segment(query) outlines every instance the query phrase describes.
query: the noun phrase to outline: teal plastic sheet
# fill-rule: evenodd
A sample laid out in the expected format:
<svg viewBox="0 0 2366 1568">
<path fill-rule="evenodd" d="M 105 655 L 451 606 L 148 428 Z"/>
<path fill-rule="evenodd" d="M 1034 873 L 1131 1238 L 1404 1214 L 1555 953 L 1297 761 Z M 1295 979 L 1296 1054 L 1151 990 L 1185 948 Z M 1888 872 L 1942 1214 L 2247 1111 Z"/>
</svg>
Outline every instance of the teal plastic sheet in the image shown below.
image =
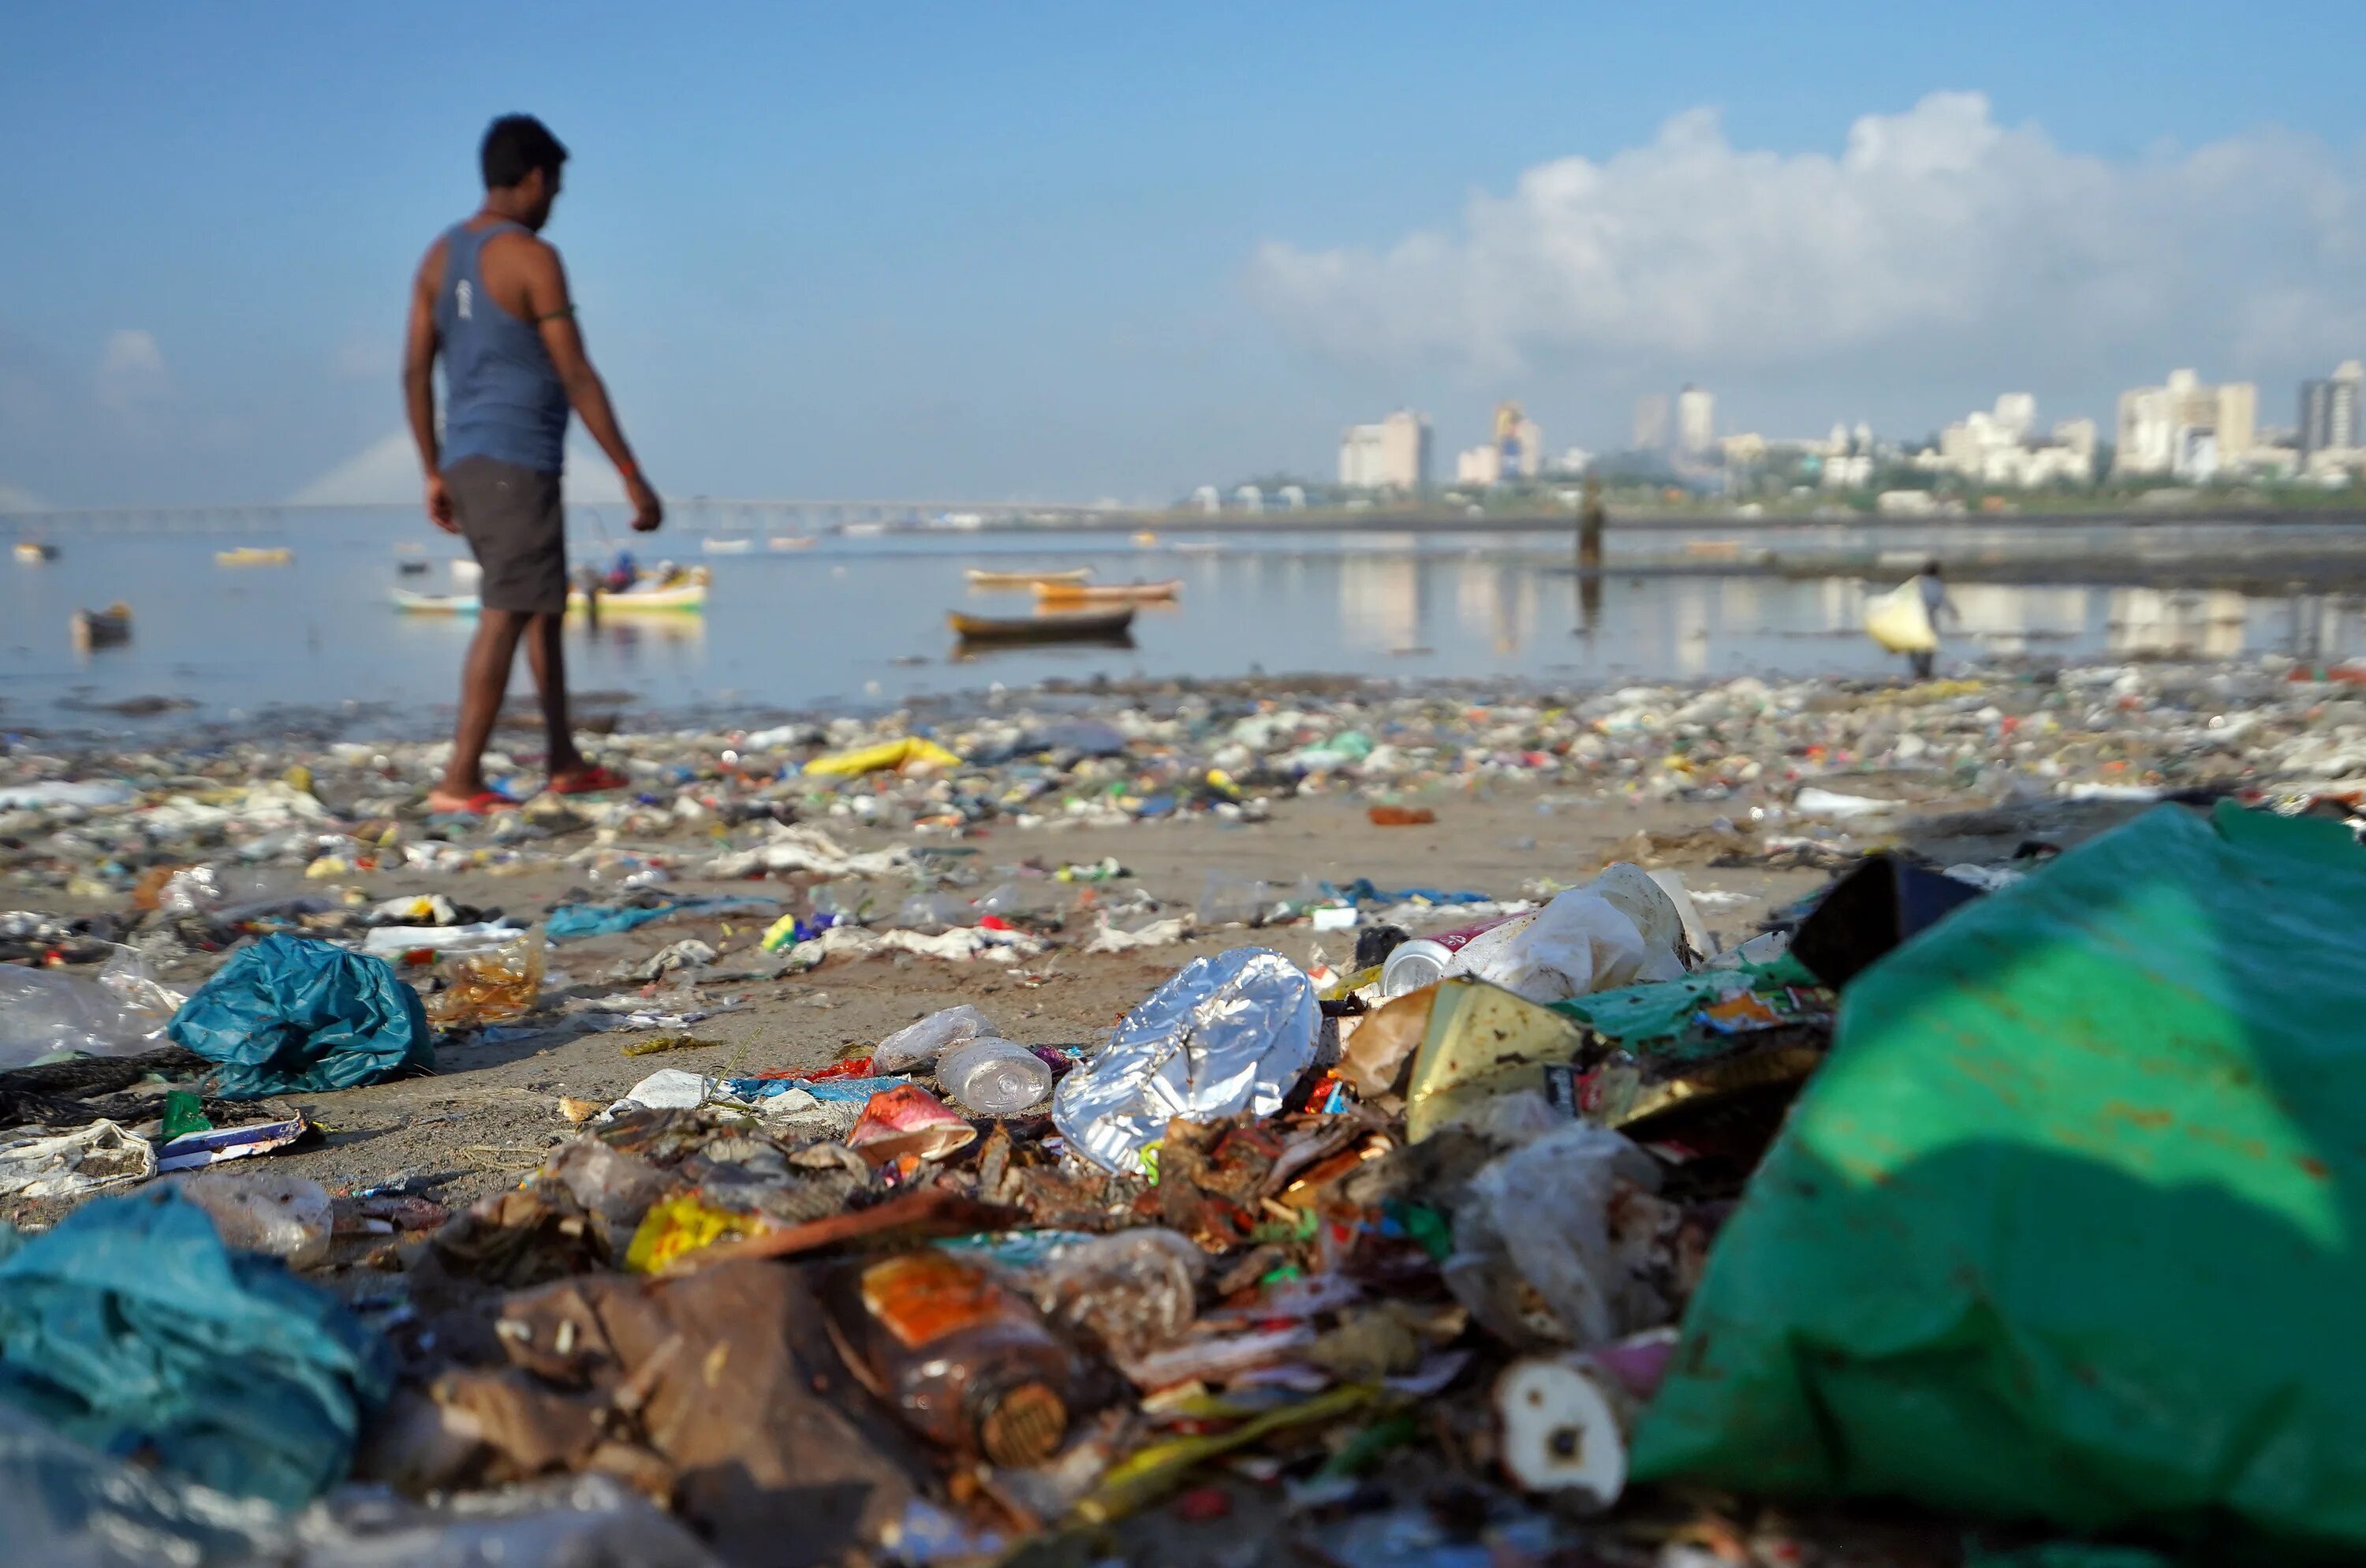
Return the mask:
<svg viewBox="0 0 2366 1568">
<path fill-rule="evenodd" d="M 432 1040 L 421 1000 L 383 959 L 277 932 L 234 954 L 176 1013 L 166 1032 L 175 1043 L 223 1066 L 214 1074 L 219 1098 L 242 1100 L 285 1093 L 344 1089 L 434 1066 Z"/>
<path fill-rule="evenodd" d="M 1700 1010 L 1738 991 L 1748 990 L 1789 1007 L 1788 992 L 1795 987 L 1818 990 L 1821 983 L 1786 953 L 1763 964 L 1748 964 L 1701 971 L 1673 981 L 1647 983 L 1588 995 L 1552 1004 L 1553 1010 L 1574 1019 L 1629 1051 L 1691 1042 L 1718 1052 L 1731 1049 L 1731 1038 L 1699 1024 Z"/>
<path fill-rule="evenodd" d="M 1634 1473 L 1792 1495 L 1892 1495 L 1989 1516 L 2044 1519 L 2079 1532 L 2134 1527 L 2169 1533 L 2240 1561 L 2287 1561 L 2366 1550 L 2366 1365 L 2358 1326 L 2366 1265 L 2366 855 L 2341 831 L 2222 808 L 2215 820 L 2164 807 L 1961 910 L 1868 968 L 1844 991 L 1836 1042 L 1712 1252 L 1670 1374 L 1635 1433 Z"/>
<path fill-rule="evenodd" d="M 163 1186 L 129 1196 L 94 1200 L 36 1238 L 0 1224 L 0 1397 L 73 1440 L 116 1458 L 136 1458 L 220 1491 L 293 1506 L 319 1495 L 346 1474 L 365 1410 L 383 1401 L 392 1386 L 392 1359 L 383 1341 L 327 1294 L 290 1275 L 276 1260 L 229 1252 L 205 1213 Z"/>
<path fill-rule="evenodd" d="M 645 904 L 614 905 L 564 905 L 551 910 L 546 923 L 546 937 L 554 943 L 597 936 L 617 934 L 679 915 L 717 916 L 733 913 L 768 914 L 778 910 L 778 900 L 763 897 L 715 897 L 663 899 Z"/>
</svg>

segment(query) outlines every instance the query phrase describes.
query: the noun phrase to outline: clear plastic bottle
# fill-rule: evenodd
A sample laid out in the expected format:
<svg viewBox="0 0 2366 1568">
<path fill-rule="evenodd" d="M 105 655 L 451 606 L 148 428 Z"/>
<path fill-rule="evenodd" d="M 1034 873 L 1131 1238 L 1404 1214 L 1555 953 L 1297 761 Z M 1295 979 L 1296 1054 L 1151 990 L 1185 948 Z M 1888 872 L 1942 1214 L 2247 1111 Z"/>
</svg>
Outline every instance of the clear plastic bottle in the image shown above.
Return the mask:
<svg viewBox="0 0 2366 1568">
<path fill-rule="evenodd" d="M 935 1248 L 924 1248 L 869 1265 L 854 1275 L 840 1310 L 850 1359 L 909 1426 L 935 1442 L 1005 1468 L 1030 1468 L 1053 1457 L 1065 1440 L 1079 1371 L 1074 1353 L 1048 1328 L 1035 1308 L 981 1265 Z"/>
<path fill-rule="evenodd" d="M 1052 1067 L 1023 1046 L 997 1038 L 973 1038 L 946 1050 L 937 1065 L 938 1083 L 963 1108 L 985 1115 L 1014 1115 L 1035 1106 L 1052 1092 L 1054 1076 Z"/>
</svg>

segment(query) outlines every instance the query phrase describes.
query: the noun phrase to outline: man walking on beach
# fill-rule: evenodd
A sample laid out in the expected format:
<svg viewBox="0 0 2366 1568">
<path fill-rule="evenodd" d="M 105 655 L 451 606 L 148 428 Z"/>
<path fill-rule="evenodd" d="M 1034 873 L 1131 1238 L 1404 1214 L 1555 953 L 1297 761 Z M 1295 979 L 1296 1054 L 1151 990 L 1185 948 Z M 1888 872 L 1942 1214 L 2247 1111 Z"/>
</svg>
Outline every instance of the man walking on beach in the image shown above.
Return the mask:
<svg viewBox="0 0 2366 1568">
<path fill-rule="evenodd" d="M 485 197 L 479 211 L 439 236 L 420 265 L 412 290 L 403 376 L 408 415 L 425 470 L 425 507 L 436 527 L 465 536 L 482 570 L 478 627 L 467 659 L 452 756 L 427 804 L 432 811 L 479 814 L 516 803 L 487 787 L 480 762 L 522 640 L 542 701 L 551 792 L 573 795 L 625 787 L 625 778 L 586 762 L 574 745 L 569 718 L 561 636 L 568 585 L 560 479 L 569 407 L 622 476 L 637 532 L 654 531 L 662 522 L 662 505 L 634 460 L 584 347 L 558 252 L 539 238 L 558 192 L 566 150 L 537 118 L 515 114 L 493 121 L 479 149 Z M 447 405 L 439 447 L 432 368 L 439 354 L 445 364 Z"/>
</svg>

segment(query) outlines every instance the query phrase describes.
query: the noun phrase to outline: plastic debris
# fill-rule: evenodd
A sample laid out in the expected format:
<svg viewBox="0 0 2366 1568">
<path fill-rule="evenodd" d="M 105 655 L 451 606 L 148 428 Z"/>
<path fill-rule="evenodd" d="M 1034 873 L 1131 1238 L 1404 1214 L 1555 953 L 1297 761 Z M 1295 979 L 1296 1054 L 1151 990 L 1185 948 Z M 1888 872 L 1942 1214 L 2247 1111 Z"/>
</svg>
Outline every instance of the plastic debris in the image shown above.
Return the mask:
<svg viewBox="0 0 2366 1568">
<path fill-rule="evenodd" d="M 991 1022 L 975 1007 L 966 1004 L 940 1011 L 902 1029 L 879 1043 L 872 1055 L 873 1067 L 883 1075 L 931 1070 L 945 1050 L 964 1041 L 997 1033 Z"/>
<path fill-rule="evenodd" d="M 851 751 L 828 754 L 807 761 L 803 771 L 813 777 L 854 776 L 887 769 L 901 770 L 922 766 L 938 768 L 960 765 L 961 757 L 923 738 L 907 738 Z"/>
<path fill-rule="evenodd" d="M 1053 1100 L 1053 1122 L 1076 1150 L 1107 1169 L 1130 1172 L 1141 1169 L 1143 1150 L 1163 1134 L 1170 1117 L 1208 1120 L 1246 1111 L 1268 1115 L 1280 1107 L 1282 1095 L 1313 1059 L 1319 1013 L 1313 987 L 1304 973 L 1276 952 L 1250 948 L 1193 960 L 1130 1014 L 1104 1050 L 1062 1081 Z"/>
<path fill-rule="evenodd" d="M 0 1226 L 0 1399 L 102 1452 L 141 1452 L 162 1470 L 230 1494 L 294 1506 L 344 1478 L 365 1415 L 389 1393 L 392 1363 L 385 1344 L 327 1295 L 288 1276 L 277 1261 L 231 1255 L 204 1211 L 162 1187 L 129 1196 L 96 1198 L 44 1235 L 28 1239 Z"/>
<path fill-rule="evenodd" d="M 142 1181 L 157 1173 L 157 1156 L 152 1143 L 103 1118 L 69 1133 L 0 1135 L 0 1197 L 42 1199 L 79 1196 Z"/>
<path fill-rule="evenodd" d="M 433 1069 L 434 1053 L 424 1010 L 416 993 L 398 980 L 386 962 L 318 942 L 276 933 L 231 957 L 174 1018 L 168 1032 L 175 1042 L 222 1065 L 215 1076 L 216 1092 L 225 1099 L 253 1099 L 273 1094 L 348 1089 L 406 1071 Z"/>
<path fill-rule="evenodd" d="M 2180 1532 L 2214 1518 L 2214 1537 L 2366 1548 L 2360 1394 L 2346 1328 L 2319 1309 L 2366 1286 L 2343 1219 L 2366 1184 L 2366 1058 L 2341 1044 L 2366 998 L 2351 942 L 2366 914 L 2366 858 L 2338 823 L 2282 820 L 2223 807 L 2214 821 L 2169 807 L 2079 846 L 2013 886 L 1974 901 L 1856 976 L 1845 994 L 1832 1064 L 1810 1084 L 1710 1259 L 1672 1372 L 1635 1433 L 1638 1476 L 1696 1475 L 1785 1494 L 1903 1495 L 1940 1507 L 2096 1529 L 2138 1522 Z"/>
<path fill-rule="evenodd" d="M 316 1180 L 271 1171 L 242 1169 L 236 1172 L 206 1172 L 173 1178 L 171 1186 L 184 1199 L 207 1212 L 226 1247 L 274 1257 L 299 1269 L 313 1268 L 327 1261 L 334 1224 L 331 1196 Z"/>
<path fill-rule="evenodd" d="M 466 954 L 454 960 L 449 983 L 426 1002 L 427 1019 L 438 1028 L 447 1030 L 506 1021 L 523 1017 L 533 1010 L 539 997 L 545 971 L 545 945 L 541 933 L 532 932 L 511 943 L 486 953 Z"/>
<path fill-rule="evenodd" d="M 980 1037 L 966 1040 L 948 1049 L 938 1065 L 938 1080 L 954 1102 L 978 1114 L 996 1116 L 1016 1115 L 1035 1106 L 1053 1091 L 1054 1075 L 1052 1067 L 1029 1049 L 1004 1040 Z"/>
</svg>

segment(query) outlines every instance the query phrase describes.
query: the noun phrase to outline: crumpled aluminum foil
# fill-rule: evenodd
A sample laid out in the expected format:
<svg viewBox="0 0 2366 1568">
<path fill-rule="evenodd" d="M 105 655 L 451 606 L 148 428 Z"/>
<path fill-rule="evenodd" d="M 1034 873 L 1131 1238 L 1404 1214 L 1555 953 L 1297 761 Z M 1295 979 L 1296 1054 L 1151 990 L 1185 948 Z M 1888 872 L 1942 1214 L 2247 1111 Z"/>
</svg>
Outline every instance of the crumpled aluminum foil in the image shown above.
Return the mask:
<svg viewBox="0 0 2366 1568">
<path fill-rule="evenodd" d="M 1321 1013 L 1313 982 L 1290 960 L 1268 949 L 1245 948 L 1193 960 L 1133 1010 L 1099 1055 L 1065 1077 L 1053 1098 L 1053 1121 L 1071 1148 L 1114 1173 L 1141 1174 L 1143 1149 L 1163 1138 L 1170 1116 L 1211 1121 L 1246 1111 L 1268 1116 L 1280 1109 L 1284 1095 L 1314 1058 Z"/>
</svg>

